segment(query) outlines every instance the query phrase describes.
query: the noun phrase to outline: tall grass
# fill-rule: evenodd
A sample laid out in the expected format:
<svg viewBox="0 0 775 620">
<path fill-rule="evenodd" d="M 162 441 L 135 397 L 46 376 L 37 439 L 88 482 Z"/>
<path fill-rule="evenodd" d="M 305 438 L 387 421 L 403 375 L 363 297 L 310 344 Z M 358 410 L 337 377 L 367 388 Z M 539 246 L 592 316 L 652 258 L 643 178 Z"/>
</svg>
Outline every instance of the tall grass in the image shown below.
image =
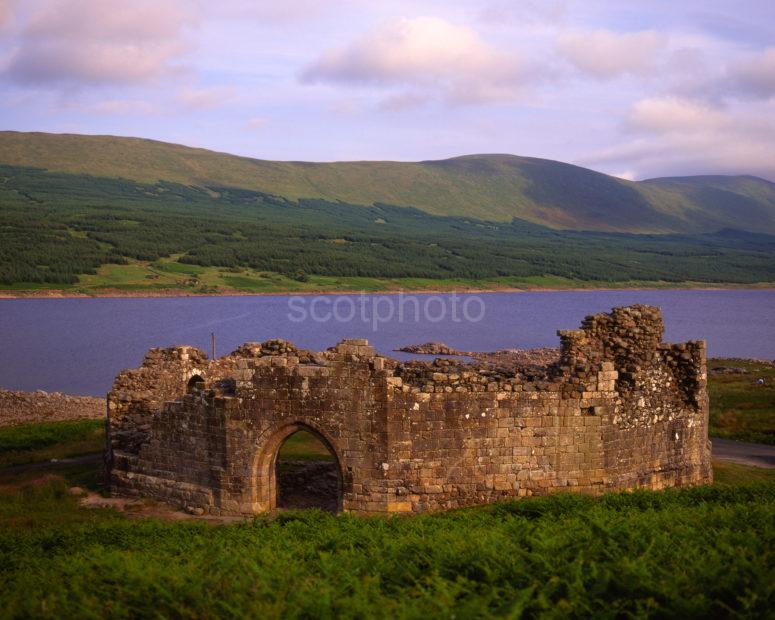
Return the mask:
<svg viewBox="0 0 775 620">
<path fill-rule="evenodd" d="M 7 617 L 279 617 L 372 617 L 381 618 L 526 616 L 569 617 L 764 617 L 774 608 L 775 484 L 757 484 L 738 487 L 703 487 L 678 491 L 613 494 L 598 499 L 567 494 L 413 518 L 362 518 L 307 511 L 231 525 L 124 520 L 109 512 L 95 519 L 93 510 L 84 520 L 54 526 L 0 527 L 0 615 Z M 75 515 L 75 500 L 53 487 L 28 488 L 24 500 L 9 498 L 1 523 L 20 510 L 62 503 Z"/>
</svg>

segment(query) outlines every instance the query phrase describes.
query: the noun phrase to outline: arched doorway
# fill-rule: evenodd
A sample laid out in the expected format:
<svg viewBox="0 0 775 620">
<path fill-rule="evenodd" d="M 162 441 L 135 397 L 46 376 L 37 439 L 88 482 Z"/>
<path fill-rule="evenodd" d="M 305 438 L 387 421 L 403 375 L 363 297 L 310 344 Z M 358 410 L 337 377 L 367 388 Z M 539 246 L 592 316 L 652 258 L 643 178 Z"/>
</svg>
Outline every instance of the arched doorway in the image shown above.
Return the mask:
<svg viewBox="0 0 775 620">
<path fill-rule="evenodd" d="M 305 496 L 309 499 L 317 495 L 325 495 L 323 510 L 329 510 L 333 508 L 336 512 L 341 511 L 345 489 L 342 476 L 343 472 L 343 464 L 334 440 L 321 431 L 301 420 L 287 422 L 270 430 L 257 439 L 257 448 L 253 462 L 250 488 L 240 501 L 251 505 L 253 512 L 263 512 L 281 507 L 278 503 L 278 487 L 277 464 L 288 461 L 304 461 L 304 458 L 295 458 L 302 454 L 307 455 L 307 462 L 321 461 L 327 464 L 321 468 L 329 472 L 334 468 L 336 472 L 336 489 L 324 484 L 325 493 L 315 487 L 318 481 L 315 476 L 307 476 L 308 484 L 313 490 Z M 309 440 L 300 438 L 293 440 L 280 458 L 280 452 L 287 439 L 299 431 L 305 431 L 311 434 L 321 443 L 331 456 L 324 458 L 309 458 L 317 455 L 326 456 L 321 449 L 309 450 Z"/>
<path fill-rule="evenodd" d="M 195 374 L 188 380 L 187 385 L 187 393 L 191 393 L 195 391 L 204 389 L 205 385 L 204 379 L 199 375 Z"/>
<path fill-rule="evenodd" d="M 317 508 L 324 511 L 335 513 L 341 511 L 341 497 L 342 489 L 340 468 L 336 455 L 322 436 L 308 428 L 302 427 L 287 436 L 280 446 L 275 461 L 274 471 L 275 481 L 275 507 L 281 509 L 300 509 Z"/>
</svg>

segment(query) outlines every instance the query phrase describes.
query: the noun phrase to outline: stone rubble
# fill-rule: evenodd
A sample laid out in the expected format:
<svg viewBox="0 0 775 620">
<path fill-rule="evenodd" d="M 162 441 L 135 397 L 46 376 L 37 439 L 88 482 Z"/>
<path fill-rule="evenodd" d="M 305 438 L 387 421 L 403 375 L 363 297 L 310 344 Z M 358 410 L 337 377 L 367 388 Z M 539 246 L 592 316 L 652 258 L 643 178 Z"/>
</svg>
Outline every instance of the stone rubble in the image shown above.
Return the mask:
<svg viewBox="0 0 775 620">
<path fill-rule="evenodd" d="M 13 391 L 0 388 L 0 426 L 12 426 L 20 424 L 75 420 L 80 419 L 104 419 L 106 412 L 106 400 L 102 398 L 97 398 L 85 396 L 73 396 L 57 392 L 50 393 L 40 390 L 35 392 Z"/>
</svg>

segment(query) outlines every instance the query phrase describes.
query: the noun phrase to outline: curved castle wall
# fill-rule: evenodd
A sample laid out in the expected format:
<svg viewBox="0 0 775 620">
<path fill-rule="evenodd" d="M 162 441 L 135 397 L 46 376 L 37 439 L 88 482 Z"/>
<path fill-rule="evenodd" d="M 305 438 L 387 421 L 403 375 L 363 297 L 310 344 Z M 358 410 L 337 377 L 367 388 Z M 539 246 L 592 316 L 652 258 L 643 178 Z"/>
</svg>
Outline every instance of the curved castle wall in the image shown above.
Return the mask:
<svg viewBox="0 0 775 620">
<path fill-rule="evenodd" d="M 634 305 L 585 318 L 580 330 L 560 331 L 561 362 L 547 368 L 507 373 L 476 365 L 402 363 L 377 355 L 365 340 L 347 340 L 323 353 L 299 350 L 282 340 L 245 344 L 231 354 L 212 361 L 192 346 L 150 350 L 140 368 L 121 372 L 108 396 L 109 435 L 107 457 L 111 488 L 115 493 L 148 495 L 214 514 L 250 514 L 272 509 L 276 503 L 275 460 L 282 441 L 301 427 L 317 434 L 336 455 L 340 472 L 342 510 L 366 514 L 439 510 L 566 490 L 590 493 L 642 487 L 651 489 L 711 482 L 705 344 L 701 340 L 675 345 L 662 343 L 663 324 L 658 308 Z"/>
</svg>

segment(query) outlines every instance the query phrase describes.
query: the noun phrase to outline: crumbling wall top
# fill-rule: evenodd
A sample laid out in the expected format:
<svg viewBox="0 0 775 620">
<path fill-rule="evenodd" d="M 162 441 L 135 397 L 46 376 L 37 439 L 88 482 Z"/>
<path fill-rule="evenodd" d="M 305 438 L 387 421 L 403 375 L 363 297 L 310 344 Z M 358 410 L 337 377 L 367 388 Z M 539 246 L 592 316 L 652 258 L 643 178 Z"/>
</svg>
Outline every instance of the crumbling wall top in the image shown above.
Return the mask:
<svg viewBox="0 0 775 620">
<path fill-rule="evenodd" d="M 626 307 L 614 307 L 610 313 L 600 313 L 585 317 L 579 330 L 559 330 L 562 365 L 573 367 L 578 364 L 594 364 L 606 360 L 614 361 L 618 369 L 634 363 L 651 361 L 662 340 L 664 329 L 660 308 L 640 304 Z"/>
</svg>

